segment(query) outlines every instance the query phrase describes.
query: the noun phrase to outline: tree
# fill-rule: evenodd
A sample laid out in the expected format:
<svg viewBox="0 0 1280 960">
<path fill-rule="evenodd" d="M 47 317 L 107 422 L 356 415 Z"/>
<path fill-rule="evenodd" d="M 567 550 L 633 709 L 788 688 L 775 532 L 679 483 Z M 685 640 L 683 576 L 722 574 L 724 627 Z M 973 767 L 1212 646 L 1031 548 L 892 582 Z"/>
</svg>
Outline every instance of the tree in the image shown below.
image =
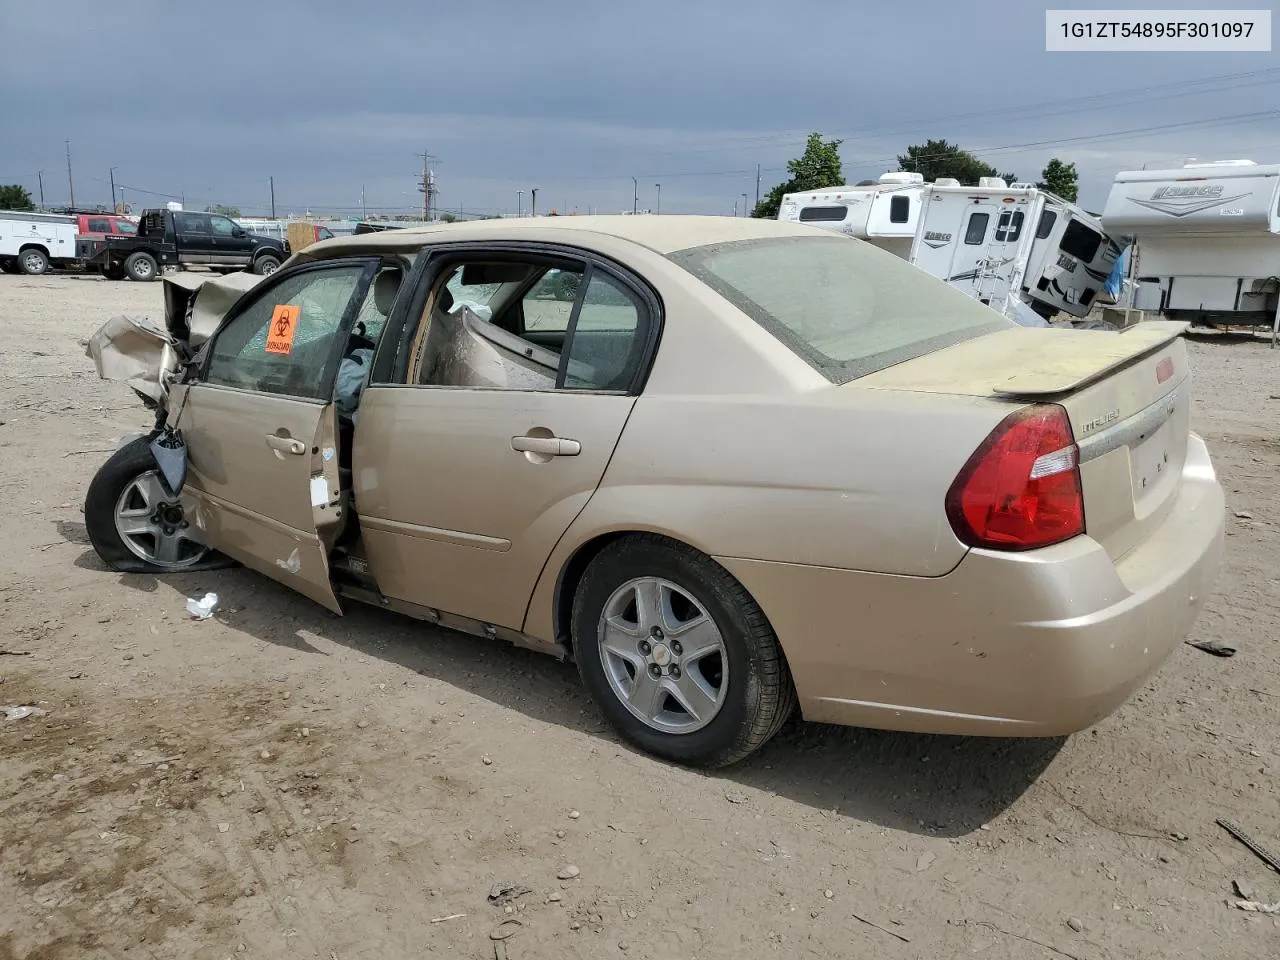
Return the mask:
<svg viewBox="0 0 1280 960">
<path fill-rule="evenodd" d="M 801 157 L 789 161 L 787 165 L 790 179 L 773 187 L 760 201 L 752 212 L 752 217 L 776 219 L 784 194 L 813 190 L 842 185 L 844 178 L 839 150 L 842 140 L 824 141 L 820 132 L 813 132 L 808 137 L 805 150 Z"/>
<path fill-rule="evenodd" d="M 1078 175 L 1074 163 L 1066 163 L 1057 158 L 1051 158 L 1041 173 L 1043 180 L 1036 185 L 1041 189 L 1046 190 L 1070 202 L 1075 202 L 1078 197 Z"/>
<path fill-rule="evenodd" d="M 26 188 L 17 184 L 0 185 L 0 209 L 23 211 L 29 211 L 34 209 L 32 197 Z"/>
<path fill-rule="evenodd" d="M 205 212 L 236 218 L 241 215 L 239 208 L 220 204 L 216 204 L 205 207 Z"/>
<path fill-rule="evenodd" d="M 446 211 L 441 213 L 439 218 L 442 222 L 449 223 L 457 222 L 460 218 L 455 214 Z"/>
<path fill-rule="evenodd" d="M 921 145 L 908 146 L 906 154 L 898 156 L 899 168 L 905 171 L 921 173 L 927 182 L 949 177 L 958 180 L 962 185 L 976 186 L 980 178 L 998 176 L 1010 183 L 1017 181 L 1016 173 L 997 173 L 997 169 L 955 144 L 942 139 L 928 141 Z"/>
</svg>

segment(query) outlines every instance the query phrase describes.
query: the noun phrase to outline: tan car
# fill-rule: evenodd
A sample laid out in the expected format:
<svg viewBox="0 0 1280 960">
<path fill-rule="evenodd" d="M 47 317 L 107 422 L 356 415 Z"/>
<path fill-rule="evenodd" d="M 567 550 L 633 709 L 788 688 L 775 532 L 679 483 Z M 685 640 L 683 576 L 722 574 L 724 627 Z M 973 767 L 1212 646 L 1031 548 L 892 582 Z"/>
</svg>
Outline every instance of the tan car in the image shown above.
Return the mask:
<svg viewBox="0 0 1280 960">
<path fill-rule="evenodd" d="M 186 453 L 186 475 L 161 473 L 149 437 L 123 446 L 100 470 L 87 493 L 87 526 L 98 554 L 116 569 L 179 570 L 232 558 L 340 613 L 347 598 L 576 660 L 586 687 L 624 738 L 667 759 L 710 765 L 735 762 L 768 741 L 798 705 L 807 720 L 914 731 L 1005 736 L 1061 735 L 1090 726 L 1120 705 L 1185 637 L 1216 576 L 1224 534 L 1224 499 L 1203 441 L 1189 431 L 1190 381 L 1180 325 L 1150 322 L 1121 333 L 1023 328 L 875 247 L 807 226 L 750 219 L 654 216 L 504 220 L 328 240 L 305 249 L 270 277 L 213 279 L 195 291 L 170 290 L 169 334 L 149 375 L 124 336 L 100 335 L 92 348 L 104 374 L 120 376 L 159 402 L 159 441 Z"/>
</svg>

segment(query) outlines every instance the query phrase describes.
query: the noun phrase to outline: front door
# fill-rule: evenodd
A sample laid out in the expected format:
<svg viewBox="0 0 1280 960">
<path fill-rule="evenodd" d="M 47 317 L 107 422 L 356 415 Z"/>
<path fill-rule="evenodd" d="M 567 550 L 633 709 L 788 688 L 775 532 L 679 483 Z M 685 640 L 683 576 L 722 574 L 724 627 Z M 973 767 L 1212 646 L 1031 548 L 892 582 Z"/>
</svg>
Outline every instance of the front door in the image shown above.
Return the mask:
<svg viewBox="0 0 1280 960">
<path fill-rule="evenodd" d="M 355 495 L 369 567 L 384 595 L 511 629 L 521 630 L 534 585 L 557 542 L 594 494 L 627 420 L 651 351 L 658 304 L 636 280 L 600 263 L 513 253 L 510 248 L 500 254 L 444 255 L 445 264 L 427 273 L 414 319 L 404 337 L 407 367 L 389 382 L 370 386 L 362 398 L 354 445 Z"/>
<path fill-rule="evenodd" d="M 210 218 L 207 214 L 192 212 L 177 212 L 173 213 L 179 261 L 186 264 L 209 264 L 214 253 L 213 240 L 210 228 Z"/>
<path fill-rule="evenodd" d="M 231 219 L 220 215 L 211 215 L 210 220 L 213 244 L 213 252 L 209 262 L 215 264 L 245 266 L 252 262 L 253 242 L 249 234 Z"/>
<path fill-rule="evenodd" d="M 168 404 L 172 419 L 187 439 L 189 463 L 184 502 L 206 543 L 253 569 L 278 580 L 334 611 L 341 610 L 329 582 L 328 552 L 347 519 L 340 484 L 334 383 L 351 327 L 367 295 L 378 264 L 376 258 L 322 262 L 292 270 L 252 290 L 234 306 L 211 341 L 205 345 L 198 379 L 174 390 Z"/>
</svg>

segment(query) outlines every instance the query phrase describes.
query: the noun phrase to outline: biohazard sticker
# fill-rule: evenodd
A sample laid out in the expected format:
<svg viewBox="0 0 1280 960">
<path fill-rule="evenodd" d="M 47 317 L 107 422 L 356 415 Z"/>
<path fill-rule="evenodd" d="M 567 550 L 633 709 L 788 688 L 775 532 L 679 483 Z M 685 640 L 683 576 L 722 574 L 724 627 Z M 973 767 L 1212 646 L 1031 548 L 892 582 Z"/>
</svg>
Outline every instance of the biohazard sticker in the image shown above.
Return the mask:
<svg viewBox="0 0 1280 960">
<path fill-rule="evenodd" d="M 267 353 L 288 355 L 291 351 L 301 310 L 300 306 L 283 304 L 275 307 L 267 334 L 265 349 Z"/>
</svg>

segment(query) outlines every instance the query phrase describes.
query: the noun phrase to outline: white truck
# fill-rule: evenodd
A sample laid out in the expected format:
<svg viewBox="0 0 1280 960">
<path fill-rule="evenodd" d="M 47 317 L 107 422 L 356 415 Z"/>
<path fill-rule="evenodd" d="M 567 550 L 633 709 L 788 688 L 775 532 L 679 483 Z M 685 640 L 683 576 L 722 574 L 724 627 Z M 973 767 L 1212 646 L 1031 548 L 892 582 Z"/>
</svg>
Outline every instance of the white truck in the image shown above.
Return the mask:
<svg viewBox="0 0 1280 960">
<path fill-rule="evenodd" d="M 31 275 L 40 275 L 48 272 L 52 267 L 69 265 L 77 262 L 77 221 L 75 217 L 22 211 L 0 211 L 0 269 L 10 273 L 22 272 Z"/>
<path fill-rule="evenodd" d="M 1109 233 L 1134 239 L 1136 245 L 1131 270 L 1137 289 L 1134 306 L 1202 325 L 1271 326 L 1274 340 L 1280 326 L 1280 164 L 1259 164 L 1249 160 L 1190 162 L 1176 169 L 1125 171 L 1116 176 L 1102 216 Z"/>
<path fill-rule="evenodd" d="M 1062 311 L 1076 317 L 1086 317 L 1122 250 L 1103 231 L 1101 222 L 1076 205 L 1026 183 L 1009 184 L 997 177 L 982 178 L 975 188 L 948 178 L 927 184 L 919 174 L 898 171 L 860 184 L 784 196 L 778 219 L 805 222 L 862 239 L 903 258 L 1003 312 L 1021 311 L 1023 303 L 1045 319 Z"/>
</svg>

